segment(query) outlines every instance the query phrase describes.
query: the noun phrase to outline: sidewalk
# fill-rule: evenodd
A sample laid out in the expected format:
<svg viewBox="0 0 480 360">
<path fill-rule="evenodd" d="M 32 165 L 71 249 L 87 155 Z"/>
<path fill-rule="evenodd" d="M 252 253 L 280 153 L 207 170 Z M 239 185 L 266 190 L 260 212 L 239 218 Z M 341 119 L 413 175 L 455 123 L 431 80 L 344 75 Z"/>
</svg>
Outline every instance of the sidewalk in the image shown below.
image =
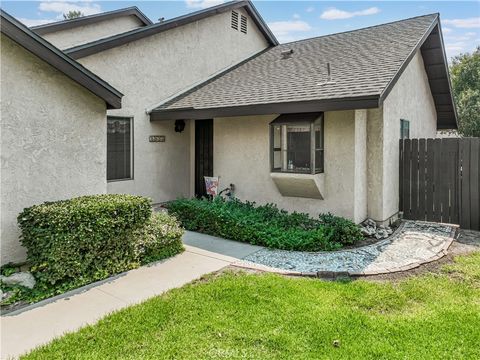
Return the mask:
<svg viewBox="0 0 480 360">
<path fill-rule="evenodd" d="M 153 265 L 130 271 L 100 285 L 81 290 L 69 292 L 68 297 L 57 298 L 52 302 L 42 302 L 37 306 L 13 315 L 8 314 L 1 317 L 1 359 L 15 358 L 34 348 L 66 333 L 74 331 L 88 324 L 92 324 L 109 313 L 140 302 L 174 288 L 180 287 L 204 275 L 221 269 L 238 260 L 238 259 L 186 245 L 186 252 Z"/>
</svg>

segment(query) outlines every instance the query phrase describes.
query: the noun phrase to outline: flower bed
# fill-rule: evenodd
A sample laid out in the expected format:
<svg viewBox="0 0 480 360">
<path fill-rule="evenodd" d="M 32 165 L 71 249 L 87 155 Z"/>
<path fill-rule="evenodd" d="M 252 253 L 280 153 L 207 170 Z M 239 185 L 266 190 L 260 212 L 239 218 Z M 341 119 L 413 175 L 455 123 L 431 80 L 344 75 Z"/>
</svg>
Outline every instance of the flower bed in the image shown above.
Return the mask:
<svg viewBox="0 0 480 360">
<path fill-rule="evenodd" d="M 273 204 L 258 206 L 251 202 L 242 202 L 238 200 L 228 201 L 218 197 L 212 200 L 202 199 L 178 199 L 167 204 L 168 211 L 177 217 L 186 229 L 234 240 L 267 247 L 287 250 L 310 251 L 335 250 L 347 245 L 354 244 L 363 238 L 358 226 L 346 219 L 329 214 L 324 214 L 315 219 L 303 213 L 290 213 L 279 209 Z"/>
</svg>

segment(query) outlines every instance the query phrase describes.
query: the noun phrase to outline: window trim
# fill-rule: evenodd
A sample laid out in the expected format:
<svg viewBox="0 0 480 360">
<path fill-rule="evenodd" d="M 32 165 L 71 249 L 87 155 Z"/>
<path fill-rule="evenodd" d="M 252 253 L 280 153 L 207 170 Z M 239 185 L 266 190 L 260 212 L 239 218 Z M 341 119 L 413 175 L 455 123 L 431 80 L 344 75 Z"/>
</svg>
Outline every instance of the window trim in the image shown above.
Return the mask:
<svg viewBox="0 0 480 360">
<path fill-rule="evenodd" d="M 134 180 L 134 127 L 134 117 L 132 116 L 109 115 L 107 115 L 107 132 L 108 130 L 108 119 L 130 119 L 130 150 L 131 148 L 130 155 L 130 178 L 108 179 L 108 174 L 106 174 L 107 183 L 117 182 L 128 181 Z M 108 162 L 108 132 L 107 135 L 107 149 L 106 153 L 107 159 L 106 161 Z M 108 170 L 108 164 L 107 166 L 107 172 Z"/>
<path fill-rule="evenodd" d="M 301 113 L 297 114 L 287 114 L 281 115 L 269 123 L 270 131 L 270 142 L 269 146 L 270 154 L 270 173 L 302 174 L 313 175 L 321 173 L 324 173 L 324 113 Z M 287 144 L 283 144 L 284 140 L 283 132 L 286 127 L 293 124 L 298 125 L 305 125 L 309 126 L 310 136 L 310 171 L 306 172 L 298 171 L 291 171 L 279 169 L 274 167 L 274 156 L 276 151 L 280 151 L 282 155 Z M 321 141 L 322 147 L 317 149 L 315 139 L 315 122 L 320 120 L 321 132 Z M 280 148 L 274 148 L 274 130 L 275 126 L 281 126 L 281 140 Z M 321 151 L 322 157 L 322 168 L 318 171 L 315 166 L 316 151 Z"/>
</svg>

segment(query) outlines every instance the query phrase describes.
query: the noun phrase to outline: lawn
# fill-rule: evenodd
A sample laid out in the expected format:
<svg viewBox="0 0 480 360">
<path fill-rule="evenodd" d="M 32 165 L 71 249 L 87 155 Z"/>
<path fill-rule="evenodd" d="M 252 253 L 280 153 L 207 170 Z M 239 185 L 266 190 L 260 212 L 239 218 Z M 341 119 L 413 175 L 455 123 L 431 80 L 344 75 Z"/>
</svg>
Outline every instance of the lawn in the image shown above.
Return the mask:
<svg viewBox="0 0 480 360">
<path fill-rule="evenodd" d="M 30 353 L 25 359 L 101 359 L 106 358 L 135 359 L 139 358 L 224 359 L 238 358 L 247 359 L 310 359 L 314 358 L 337 359 L 363 358 L 368 359 L 480 359 L 480 252 L 458 259 L 439 273 L 432 273 L 394 282 L 374 282 L 362 280 L 349 282 L 328 282 L 315 279 L 289 278 L 271 274 L 261 275 L 232 272 L 210 277 L 104 318 L 96 325 L 66 336 Z"/>
</svg>

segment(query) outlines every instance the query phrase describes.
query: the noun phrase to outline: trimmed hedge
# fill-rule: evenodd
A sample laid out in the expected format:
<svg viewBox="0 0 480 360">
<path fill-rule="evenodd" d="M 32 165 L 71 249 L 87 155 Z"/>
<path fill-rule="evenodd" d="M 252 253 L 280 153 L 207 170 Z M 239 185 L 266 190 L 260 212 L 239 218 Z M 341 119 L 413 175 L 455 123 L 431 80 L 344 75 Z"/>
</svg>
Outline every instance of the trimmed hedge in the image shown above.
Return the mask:
<svg viewBox="0 0 480 360">
<path fill-rule="evenodd" d="M 279 209 L 273 204 L 258 206 L 251 202 L 242 202 L 238 200 L 227 201 L 217 197 L 212 200 L 204 199 L 179 199 L 168 203 L 167 207 L 170 213 L 176 216 L 186 229 L 248 243 L 279 249 L 305 251 L 325 251 L 338 249 L 346 245 L 351 245 L 364 238 L 358 226 L 346 219 L 329 214 L 322 215 L 317 219 L 311 218 L 308 214 L 294 212 L 290 213 Z"/>
<path fill-rule="evenodd" d="M 49 202 L 24 209 L 18 217 L 18 222 L 22 231 L 21 242 L 27 249 L 27 259 L 32 265 L 31 270 L 41 286 L 67 289 L 105 278 L 111 275 L 134 268 L 145 262 L 178 253 L 182 249 L 181 242 L 182 232 L 175 220 L 164 215 L 152 217 L 151 203 L 149 199 L 137 196 L 110 194 L 102 195 L 84 196 L 63 201 Z"/>
</svg>

